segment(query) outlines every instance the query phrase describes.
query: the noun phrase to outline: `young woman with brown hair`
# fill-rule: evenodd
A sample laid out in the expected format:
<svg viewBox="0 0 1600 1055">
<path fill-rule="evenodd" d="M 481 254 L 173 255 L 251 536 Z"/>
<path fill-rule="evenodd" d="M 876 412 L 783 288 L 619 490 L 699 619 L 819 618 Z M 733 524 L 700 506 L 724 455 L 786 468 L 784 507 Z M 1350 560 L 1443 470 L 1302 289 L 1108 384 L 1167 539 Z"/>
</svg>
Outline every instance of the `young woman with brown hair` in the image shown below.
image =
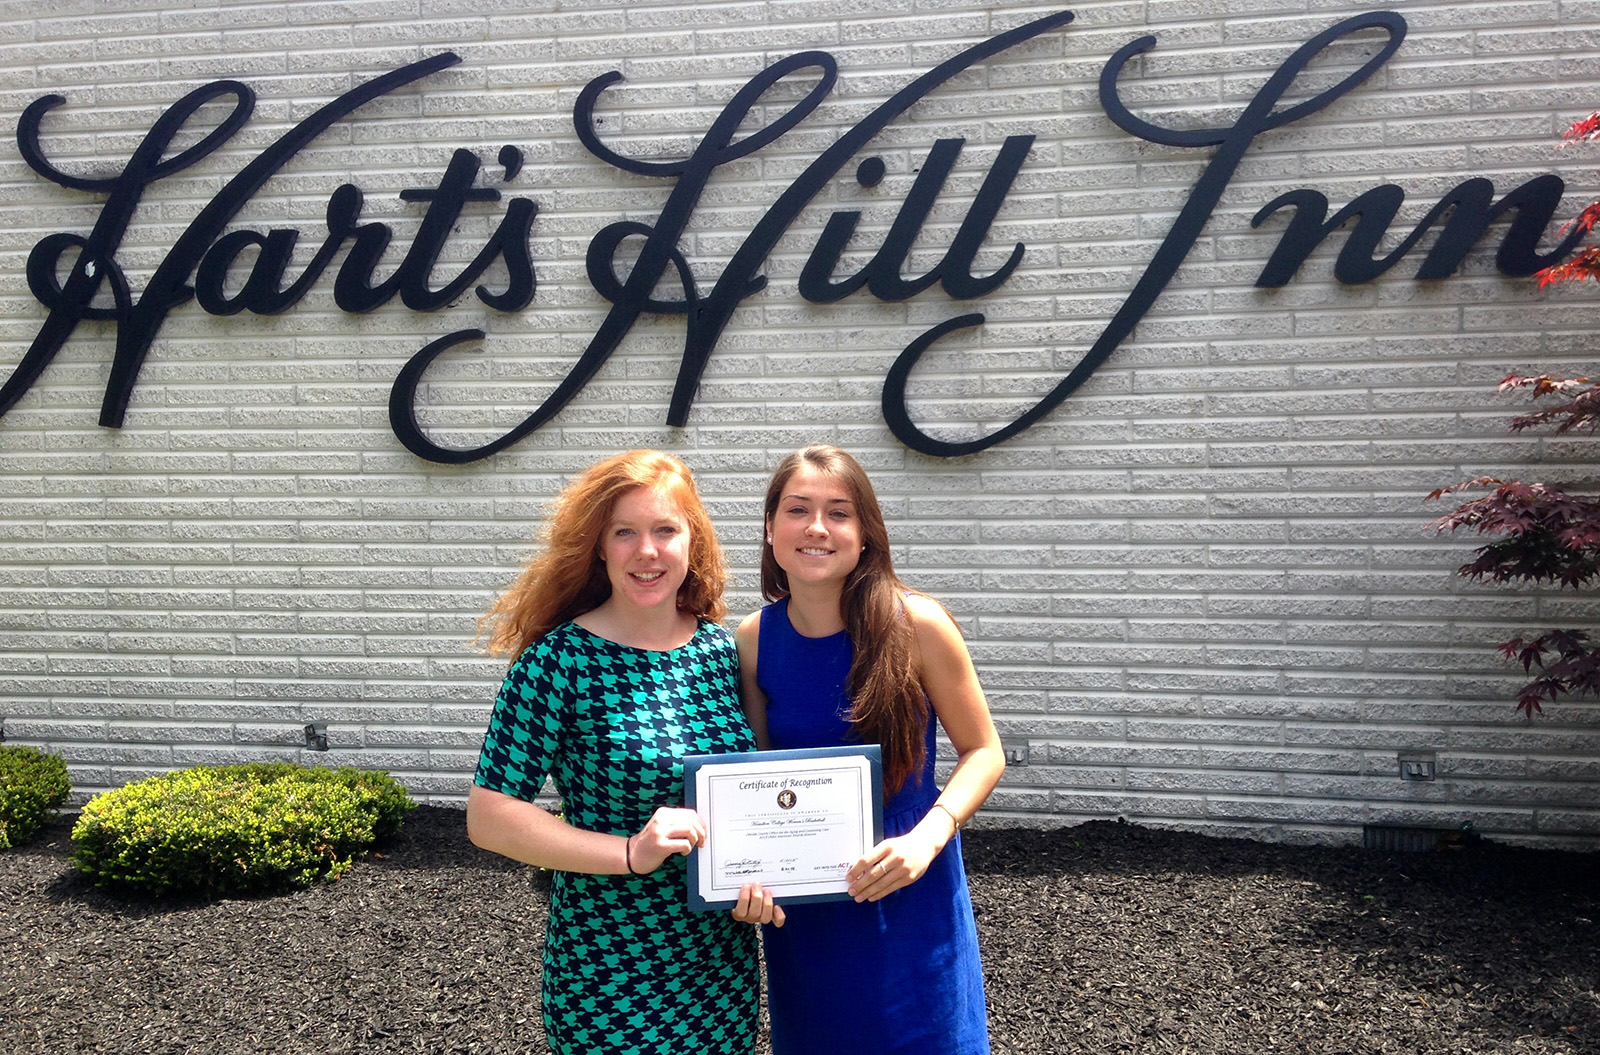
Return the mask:
<svg viewBox="0 0 1600 1055">
<path fill-rule="evenodd" d="M 813 445 L 782 460 L 766 493 L 761 583 L 768 605 L 742 622 L 737 633 L 745 711 L 762 748 L 789 749 L 857 742 L 881 744 L 884 760 L 886 838 L 848 870 L 853 900 L 791 905 L 781 910 L 763 935 L 774 1055 L 850 1052 L 980 1055 L 989 1051 L 981 967 L 957 833 L 995 787 L 1004 766 L 999 740 L 960 631 L 940 604 L 902 584 L 892 566 L 886 527 L 869 479 L 855 458 L 837 448 Z M 934 717 L 942 725 L 958 756 L 944 790 L 934 784 Z M 769 894 L 759 893 L 735 915 L 751 919 L 771 910 Z"/>
<path fill-rule="evenodd" d="M 752 750 L 756 746 L 739 704 L 737 653 L 720 620 L 725 576 L 720 549 L 688 469 L 677 458 L 655 451 L 632 451 L 602 461 L 581 474 L 562 492 L 544 532 L 544 547 L 484 618 L 490 652 L 514 658 L 493 710 L 467 808 L 468 833 L 477 846 L 554 871 L 542 980 L 545 1031 L 556 1055 L 682 1055 L 689 1052 L 745 1055 L 754 1045 L 759 982 L 755 931 L 724 914 L 688 911 L 682 856 L 706 838 L 695 812 L 684 808 L 683 755 Z M 563 819 L 533 804 L 548 773 L 562 798 Z M 772 908 L 746 894 L 742 918 L 771 920 Z"/>
</svg>

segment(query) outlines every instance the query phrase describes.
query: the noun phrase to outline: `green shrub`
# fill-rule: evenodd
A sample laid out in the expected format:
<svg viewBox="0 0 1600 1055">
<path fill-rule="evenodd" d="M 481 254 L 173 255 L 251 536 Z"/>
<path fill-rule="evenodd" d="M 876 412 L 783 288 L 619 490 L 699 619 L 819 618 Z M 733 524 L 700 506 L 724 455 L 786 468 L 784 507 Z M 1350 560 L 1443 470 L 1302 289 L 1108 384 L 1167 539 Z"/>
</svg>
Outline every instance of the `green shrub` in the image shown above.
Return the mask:
<svg viewBox="0 0 1600 1055">
<path fill-rule="evenodd" d="M 75 865 L 99 886 L 149 894 L 218 895 L 270 893 L 307 886 L 323 877 L 337 878 L 350 868 L 353 858 L 399 831 L 405 812 L 414 807 L 403 787 L 386 773 L 277 763 L 194 768 L 141 780 L 95 797 L 85 806 L 73 832 Z"/>
<path fill-rule="evenodd" d="M 65 763 L 61 758 L 30 747 L 0 746 L 0 850 L 17 845 L 33 836 L 39 829 L 50 812 L 65 802 L 71 788 Z"/>
</svg>

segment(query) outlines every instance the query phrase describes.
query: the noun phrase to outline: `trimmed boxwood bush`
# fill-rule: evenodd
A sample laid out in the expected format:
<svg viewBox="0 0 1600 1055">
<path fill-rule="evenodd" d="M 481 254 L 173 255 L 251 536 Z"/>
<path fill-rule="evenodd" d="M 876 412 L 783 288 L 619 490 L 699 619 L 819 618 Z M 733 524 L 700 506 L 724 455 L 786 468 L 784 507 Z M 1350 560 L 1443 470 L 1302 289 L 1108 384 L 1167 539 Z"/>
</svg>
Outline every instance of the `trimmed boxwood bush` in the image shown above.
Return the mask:
<svg viewBox="0 0 1600 1055">
<path fill-rule="evenodd" d="M 65 802 L 71 787 L 65 763 L 61 758 L 30 747 L 0 746 L 0 850 L 20 844 L 35 835 L 50 812 Z"/>
<path fill-rule="evenodd" d="M 204 766 L 145 779 L 90 799 L 74 828 L 74 863 L 99 886 L 152 895 L 232 895 L 271 893 L 308 886 L 322 877 L 336 878 L 350 868 L 353 858 L 399 831 L 405 812 L 414 807 L 404 788 L 387 773 L 276 763 L 229 766 Z"/>
</svg>

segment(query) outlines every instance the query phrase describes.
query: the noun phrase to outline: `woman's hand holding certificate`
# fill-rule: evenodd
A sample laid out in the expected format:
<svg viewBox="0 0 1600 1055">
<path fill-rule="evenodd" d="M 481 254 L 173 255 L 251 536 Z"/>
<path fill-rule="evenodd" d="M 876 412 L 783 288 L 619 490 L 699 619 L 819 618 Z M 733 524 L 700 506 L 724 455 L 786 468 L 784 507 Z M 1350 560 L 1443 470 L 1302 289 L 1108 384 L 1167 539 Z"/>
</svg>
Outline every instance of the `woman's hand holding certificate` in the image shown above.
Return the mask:
<svg viewBox="0 0 1600 1055">
<path fill-rule="evenodd" d="M 624 863 L 633 874 L 646 874 L 654 871 L 671 855 L 689 855 L 695 847 L 702 844 L 706 837 L 704 825 L 692 810 L 672 807 L 662 807 L 657 809 L 641 831 L 627 838 Z"/>
<path fill-rule="evenodd" d="M 730 914 L 736 921 L 758 925 L 769 923 L 776 927 L 783 927 L 786 917 L 783 907 L 776 904 L 774 896 L 759 883 L 749 883 L 741 887 L 738 899 Z"/>
</svg>

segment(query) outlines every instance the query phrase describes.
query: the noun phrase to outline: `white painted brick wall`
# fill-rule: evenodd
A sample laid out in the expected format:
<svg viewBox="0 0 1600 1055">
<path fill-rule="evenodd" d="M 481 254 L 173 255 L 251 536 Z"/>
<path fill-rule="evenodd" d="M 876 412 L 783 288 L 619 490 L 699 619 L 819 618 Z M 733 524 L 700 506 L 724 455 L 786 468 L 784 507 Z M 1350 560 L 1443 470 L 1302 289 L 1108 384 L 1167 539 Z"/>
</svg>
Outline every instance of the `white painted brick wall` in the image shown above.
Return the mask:
<svg viewBox="0 0 1600 1055">
<path fill-rule="evenodd" d="M 937 321 L 974 309 L 989 319 L 928 353 L 912 381 L 914 419 L 939 436 L 975 436 L 1015 418 L 1075 365 L 1137 280 L 1210 154 L 1130 138 L 1101 113 L 1094 84 L 1114 50 L 1149 32 L 1159 43 L 1122 76 L 1122 98 L 1147 120 L 1184 129 L 1229 123 L 1289 52 L 1332 22 L 1367 9 L 1340 0 L 1154 0 L 1079 5 L 1077 21 L 965 72 L 890 125 L 872 143 L 889 176 L 867 191 L 844 168 L 783 237 L 711 357 L 687 428 L 663 424 L 682 349 L 683 319 L 647 316 L 556 420 L 499 457 L 457 468 L 418 461 L 388 429 L 388 389 L 405 359 L 446 331 L 481 326 L 487 342 L 450 353 L 428 373 L 422 418 L 440 441 L 466 446 L 500 435 L 538 406 L 585 347 L 608 308 L 584 274 L 588 240 L 607 223 L 654 220 L 671 186 L 614 170 L 582 149 L 570 113 L 585 82 L 614 68 L 627 76 L 600 103 L 606 142 L 636 157 L 684 156 L 737 88 L 775 59 L 809 48 L 833 53 L 841 75 L 828 101 L 780 141 L 717 172 L 681 243 L 704 293 L 788 181 L 866 112 L 957 51 L 1055 9 L 969 0 L 809 0 L 798 2 L 391 0 L 205 5 L 54 0 L 0 11 L 0 107 L 8 133 L 30 101 L 55 91 L 69 100 L 45 119 L 45 154 L 69 173 L 114 173 L 165 107 L 202 82 L 238 77 L 258 93 L 255 116 L 222 150 L 148 189 L 117 257 L 137 294 L 192 216 L 267 143 L 354 84 L 445 49 L 462 63 L 365 106 L 304 149 L 239 215 L 234 227 L 300 227 L 302 265 L 321 238 L 328 194 L 347 181 L 366 192 L 363 217 L 393 226 L 392 268 L 421 217 L 399 190 L 434 185 L 458 146 L 485 161 L 478 184 L 536 200 L 534 304 L 511 316 L 466 299 L 431 315 L 392 302 L 363 317 L 337 311 L 331 270 L 286 314 L 213 318 L 191 303 L 172 312 L 151 349 L 121 431 L 95 424 L 116 339 L 113 323 L 86 321 L 0 427 L 0 711 L 7 741 L 45 745 L 69 759 L 78 797 L 175 765 L 281 758 L 390 768 L 424 799 L 457 800 L 465 791 L 501 664 L 473 653 L 474 619 L 524 556 L 545 504 L 571 472 L 613 450 L 648 444 L 680 452 L 697 471 L 735 568 L 734 614 L 755 606 L 759 495 L 776 458 L 806 441 L 843 443 L 873 470 L 906 579 L 938 595 L 961 619 L 1003 733 L 1031 741 L 1031 765 L 1009 770 L 980 823 L 1052 823 L 1102 816 L 1297 841 L 1349 840 L 1363 824 L 1472 825 L 1508 838 L 1591 843 L 1600 835 L 1600 707 L 1566 702 L 1527 722 L 1508 703 L 1520 676 L 1494 656 L 1493 643 L 1532 628 L 1594 625 L 1600 599 L 1468 586 L 1451 575 L 1472 543 L 1427 535 L 1429 489 L 1484 472 L 1589 482 L 1596 445 L 1504 431 L 1518 405 L 1492 392 L 1508 371 L 1593 372 L 1594 289 L 1543 291 L 1493 270 L 1499 225 L 1450 281 L 1414 282 L 1420 250 L 1375 283 L 1341 288 L 1331 276 L 1339 235 L 1279 291 L 1253 287 L 1287 220 L 1249 226 L 1256 209 L 1294 187 L 1321 189 L 1334 209 L 1381 182 L 1405 187 L 1404 231 L 1462 179 L 1487 175 L 1501 193 L 1544 171 L 1569 180 L 1563 220 L 1600 191 L 1600 151 L 1555 149 L 1565 124 L 1600 105 L 1600 3 L 1402 4 L 1410 36 L 1385 69 L 1323 111 L 1257 139 L 1180 272 L 1131 337 L 1081 390 L 1031 430 L 986 452 L 948 462 L 910 452 L 889 434 L 878 407 L 883 375 L 905 345 Z M 935 138 L 964 136 L 968 144 L 909 262 L 913 273 L 940 259 L 1004 136 L 1039 136 L 975 268 L 994 268 L 1020 240 L 1025 262 L 999 291 L 970 304 L 931 290 L 897 305 L 860 293 L 830 306 L 804 303 L 794 285 L 825 220 L 838 207 L 864 212 L 846 267 L 870 258 Z M 9 376 L 46 316 L 23 277 L 33 244 L 59 230 L 87 234 L 103 199 L 34 176 L 10 137 L 0 147 L 0 372 Z M 505 204 L 468 205 L 437 270 L 451 275 L 473 257 Z M 1439 780 L 1405 784 L 1396 777 L 1399 749 L 1436 750 Z M 526 168 L 506 185 L 493 158 L 507 142 L 526 152 Z M 1318 66 L 1325 85 L 1366 57 L 1348 46 Z M 332 751 L 307 755 L 300 729 L 327 722 Z M 798 95 L 775 90 L 767 120 Z"/>
</svg>

